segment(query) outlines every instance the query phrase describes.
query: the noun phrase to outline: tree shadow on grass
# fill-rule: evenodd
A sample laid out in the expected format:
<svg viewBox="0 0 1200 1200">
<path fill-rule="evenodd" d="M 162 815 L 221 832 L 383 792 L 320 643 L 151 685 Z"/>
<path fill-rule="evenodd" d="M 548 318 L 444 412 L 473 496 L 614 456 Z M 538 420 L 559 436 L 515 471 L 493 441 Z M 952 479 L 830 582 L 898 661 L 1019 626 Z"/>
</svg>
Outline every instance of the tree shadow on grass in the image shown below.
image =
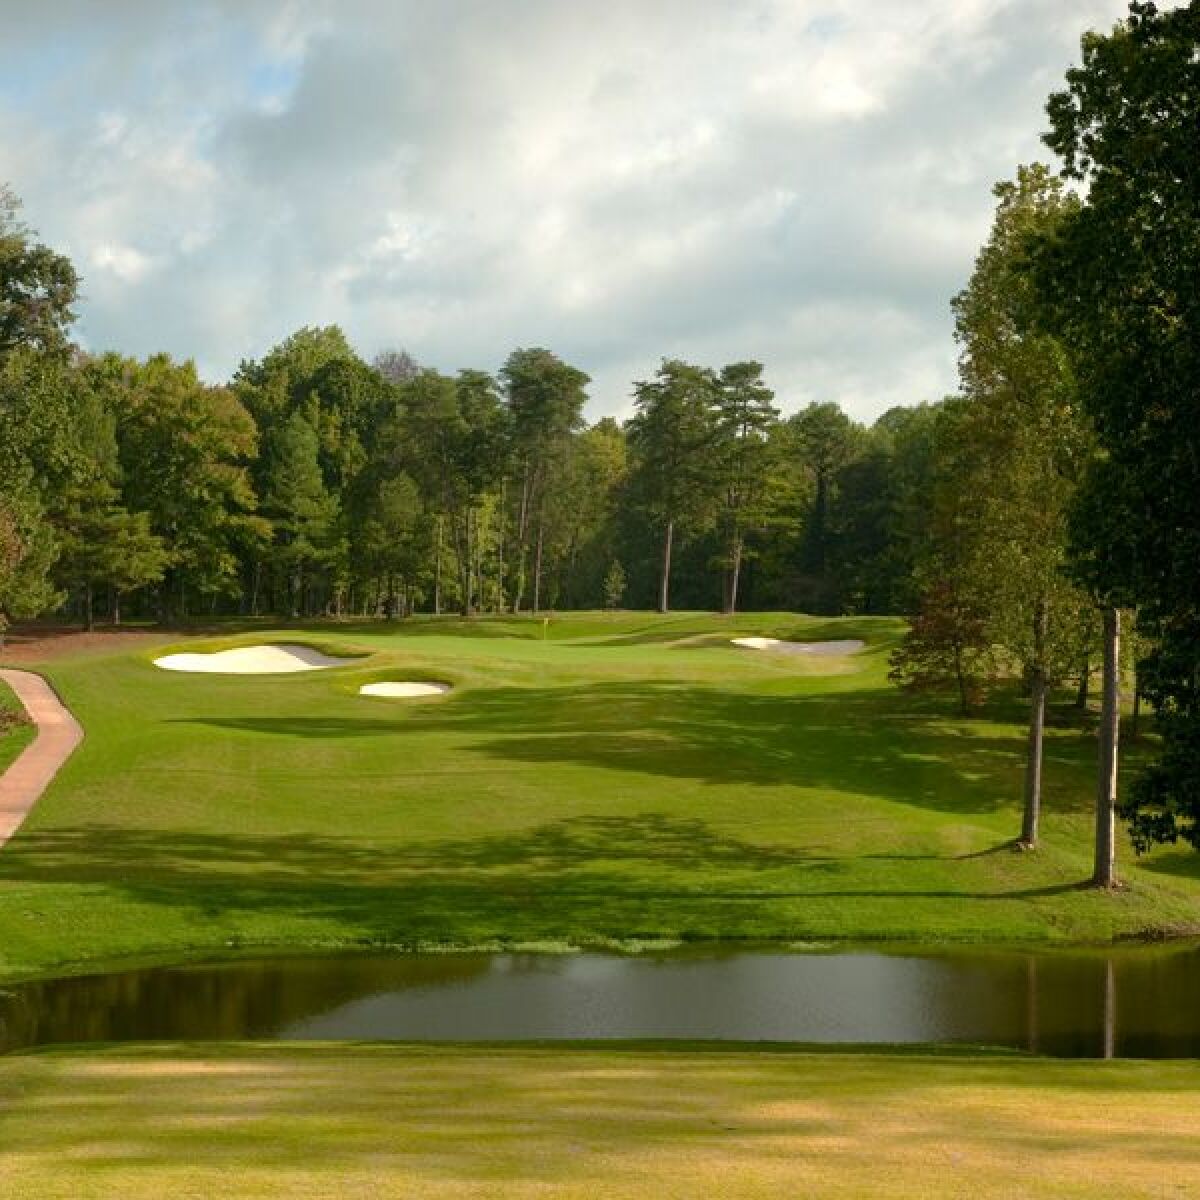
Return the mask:
<svg viewBox="0 0 1200 1200">
<path fill-rule="evenodd" d="M 643 936 L 754 937 L 804 921 L 803 905 L 866 899 L 908 902 L 931 899 L 1009 901 L 1059 895 L 1077 884 L 981 888 L 968 875 L 956 889 L 941 869 L 898 857 L 889 881 L 866 886 L 856 859 L 828 856 L 794 847 L 762 845 L 721 833 L 702 820 L 651 813 L 630 817 L 577 817 L 513 833 L 405 844 L 371 844 L 348 837 L 304 835 L 242 836 L 96 826 L 21 833 L 0 858 L 0 882 L 104 885 L 138 902 L 182 911 L 201 921 L 245 916 L 336 920 L 363 939 L 403 943 L 574 936 L 626 938 Z"/>
<path fill-rule="evenodd" d="M 585 766 L 600 772 L 633 772 L 709 785 L 791 786 L 879 798 L 945 813 L 985 813 L 1019 805 L 1025 742 L 1017 730 L 1008 736 L 909 705 L 892 689 L 825 694 L 782 695 L 679 684 L 598 683 L 583 687 L 503 688 L 473 691 L 437 705 L 413 706 L 402 719 L 306 716 L 236 716 L 177 718 L 219 730 L 308 739 L 456 734 L 462 752 L 510 763 Z M 1059 786 L 1053 762 L 1047 772 L 1047 808 L 1059 811 L 1083 811 L 1091 806 L 1087 791 Z M 1063 742 L 1054 745 L 1055 756 L 1083 756 L 1087 748 Z M 547 772 L 548 797 L 558 781 Z"/>
</svg>

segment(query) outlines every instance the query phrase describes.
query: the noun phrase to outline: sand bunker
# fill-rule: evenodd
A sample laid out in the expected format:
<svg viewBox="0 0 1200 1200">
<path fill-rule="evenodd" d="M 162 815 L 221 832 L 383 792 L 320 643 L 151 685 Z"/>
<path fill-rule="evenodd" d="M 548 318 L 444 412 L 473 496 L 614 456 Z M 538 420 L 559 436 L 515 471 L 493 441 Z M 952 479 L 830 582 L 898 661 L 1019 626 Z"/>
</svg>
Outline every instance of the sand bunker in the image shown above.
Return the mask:
<svg viewBox="0 0 1200 1200">
<path fill-rule="evenodd" d="M 386 681 L 363 685 L 359 690 L 359 695 L 396 698 L 404 698 L 446 694 L 451 690 L 449 684 L 423 681 Z"/>
<path fill-rule="evenodd" d="M 740 647 L 784 653 L 821 656 L 836 656 L 854 653 L 864 648 L 865 644 L 862 640 L 853 639 L 812 642 L 793 642 L 767 637 L 752 636 L 732 639 L 732 643 Z"/>
<path fill-rule="evenodd" d="M 166 670 L 184 672 L 228 674 L 277 674 L 330 668 L 347 664 L 351 659 L 326 655 L 308 646 L 296 644 L 271 644 L 235 648 L 209 653 L 180 653 L 167 655 L 154 660 L 156 666 Z"/>
</svg>

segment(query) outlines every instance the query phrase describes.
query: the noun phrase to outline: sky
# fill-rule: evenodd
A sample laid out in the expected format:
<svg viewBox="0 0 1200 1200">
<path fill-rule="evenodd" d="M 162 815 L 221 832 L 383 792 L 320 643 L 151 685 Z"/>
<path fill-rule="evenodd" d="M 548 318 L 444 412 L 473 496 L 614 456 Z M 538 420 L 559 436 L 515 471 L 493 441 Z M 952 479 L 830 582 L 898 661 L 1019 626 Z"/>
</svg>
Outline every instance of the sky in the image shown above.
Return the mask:
<svg viewBox="0 0 1200 1200">
<path fill-rule="evenodd" d="M 512 348 L 544 345 L 592 376 L 588 417 L 629 415 L 631 382 L 651 377 L 664 356 L 710 365 L 755 358 L 786 413 L 813 401 L 834 401 L 859 420 L 947 394 L 956 383 L 951 297 L 964 286 L 991 222 L 993 183 L 1050 154 L 1040 143 L 1046 98 L 1078 59 L 1082 31 L 1108 28 L 1125 12 L 1125 0 L 188 0 L 0 0 L 0 177 L 24 200 L 24 221 L 74 262 L 83 279 L 75 336 L 87 349 L 193 358 L 204 378 L 217 383 L 303 325 L 339 324 L 363 357 L 402 346 L 427 367 L 498 369 Z"/>
</svg>

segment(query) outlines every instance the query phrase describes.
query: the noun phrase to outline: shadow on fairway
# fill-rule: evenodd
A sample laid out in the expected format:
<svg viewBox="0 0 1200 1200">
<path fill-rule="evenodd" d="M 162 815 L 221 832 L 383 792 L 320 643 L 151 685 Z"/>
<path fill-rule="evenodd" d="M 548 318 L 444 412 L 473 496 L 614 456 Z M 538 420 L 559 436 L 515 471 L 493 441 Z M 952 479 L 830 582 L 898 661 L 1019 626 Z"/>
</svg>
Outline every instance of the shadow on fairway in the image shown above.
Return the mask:
<svg viewBox="0 0 1200 1200">
<path fill-rule="evenodd" d="M 502 688 L 476 691 L 442 704 L 413 706 L 399 719 L 372 717 L 250 716 L 174 718 L 226 731 L 302 739 L 405 738 L 428 733 L 452 733 L 461 739 L 455 752 L 513 763 L 582 765 L 600 772 L 634 772 L 715 785 L 793 786 L 877 797 L 934 811 L 966 814 L 990 812 L 1019 803 L 1025 749 L 1021 734 L 998 735 L 992 727 L 960 721 L 911 705 L 893 689 L 826 694 L 774 695 L 685 685 L 608 683 L 568 688 Z M 1062 794 L 1054 788 L 1054 773 L 1087 770 L 1088 745 L 1065 737 L 1055 742 L 1048 777 L 1048 804 L 1063 811 Z M 1071 787 L 1075 809 L 1091 807 L 1086 789 Z M 547 790 L 557 785 L 547 773 Z"/>
<path fill-rule="evenodd" d="M 349 837 L 220 835 L 96 826 L 21 834 L 0 857 L 0 881 L 105 884 L 137 900 L 186 910 L 203 917 L 266 912 L 334 919 L 362 930 L 364 939 L 411 943 L 512 937 L 556 937 L 562 929 L 579 928 L 618 937 L 658 936 L 671 931 L 694 937 L 752 936 L 774 902 L 869 899 L 905 902 L 929 899 L 1008 901 L 1060 895 L 1083 886 L 1073 882 L 1033 887 L 959 888 L 932 885 L 919 856 L 864 856 L 913 863 L 891 886 L 865 887 L 853 877 L 857 861 L 823 856 L 797 848 L 761 845 L 720 834 L 703 821 L 650 813 L 629 817 L 582 817 L 552 822 L 516 833 L 405 844 L 369 844 Z"/>
</svg>

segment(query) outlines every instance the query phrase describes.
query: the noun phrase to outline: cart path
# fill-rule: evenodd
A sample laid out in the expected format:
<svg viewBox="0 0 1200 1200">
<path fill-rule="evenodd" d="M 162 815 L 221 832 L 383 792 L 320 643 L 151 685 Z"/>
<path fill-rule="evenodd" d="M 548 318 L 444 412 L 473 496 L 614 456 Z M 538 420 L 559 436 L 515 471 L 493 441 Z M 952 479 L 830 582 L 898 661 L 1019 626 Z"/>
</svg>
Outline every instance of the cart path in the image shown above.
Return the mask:
<svg viewBox="0 0 1200 1200">
<path fill-rule="evenodd" d="M 83 730 L 46 681 L 39 675 L 26 671 L 0 668 L 0 679 L 14 691 L 37 728 L 37 736 L 0 777 L 0 846 L 4 845 L 16 831 L 63 764 L 83 739 Z"/>
</svg>

